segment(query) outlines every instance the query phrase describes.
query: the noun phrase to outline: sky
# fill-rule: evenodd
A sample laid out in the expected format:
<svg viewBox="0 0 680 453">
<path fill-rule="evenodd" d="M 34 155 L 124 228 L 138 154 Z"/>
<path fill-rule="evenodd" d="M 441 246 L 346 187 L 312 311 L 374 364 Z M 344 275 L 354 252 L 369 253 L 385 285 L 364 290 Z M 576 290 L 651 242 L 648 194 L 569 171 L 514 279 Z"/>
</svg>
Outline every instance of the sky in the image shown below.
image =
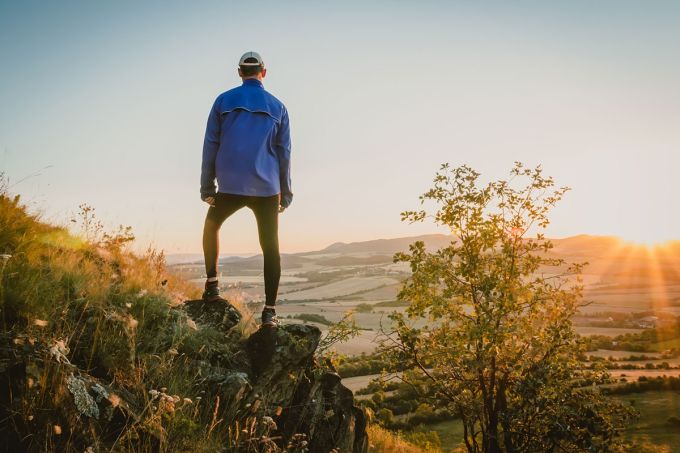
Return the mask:
<svg viewBox="0 0 680 453">
<path fill-rule="evenodd" d="M 253 49 L 261 54 L 269 71 L 263 85 L 287 106 L 291 120 L 293 204 L 280 217 L 280 243 L 282 252 L 316 250 L 338 241 L 348 242 L 444 231 L 430 223 L 408 225 L 400 220 L 400 211 L 420 208 L 418 196 L 428 189 L 440 164 L 470 165 L 489 180 L 507 177 L 514 160 L 542 167 L 557 183 L 573 188 L 553 212 L 548 234 L 556 238 L 582 234 L 615 235 L 630 241 L 651 243 L 680 238 L 680 177 L 680 3 L 655 1 L 471 2 L 467 1 L 209 2 L 0 2 L 0 170 L 31 210 L 50 222 L 67 225 L 82 203 L 90 205 L 109 229 L 119 224 L 132 226 L 140 250 L 150 245 L 170 253 L 200 253 L 202 227 L 207 207 L 199 198 L 201 153 L 207 115 L 217 94 L 241 84 L 236 72 L 239 55 Z M 245 208 L 227 220 L 220 231 L 223 253 L 249 253 L 259 251 L 254 214 Z"/>
</svg>

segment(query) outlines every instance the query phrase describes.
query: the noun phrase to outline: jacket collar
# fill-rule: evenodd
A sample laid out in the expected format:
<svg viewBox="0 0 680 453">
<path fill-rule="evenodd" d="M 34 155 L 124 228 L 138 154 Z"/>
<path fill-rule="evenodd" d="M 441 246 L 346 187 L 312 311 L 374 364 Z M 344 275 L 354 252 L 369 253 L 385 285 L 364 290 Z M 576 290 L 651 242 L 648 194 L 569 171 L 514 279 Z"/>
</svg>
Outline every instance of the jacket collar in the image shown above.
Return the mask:
<svg viewBox="0 0 680 453">
<path fill-rule="evenodd" d="M 261 88 L 263 88 L 263 83 L 257 79 L 246 79 L 244 80 L 243 81 L 243 85 L 254 86 L 258 86 Z"/>
</svg>

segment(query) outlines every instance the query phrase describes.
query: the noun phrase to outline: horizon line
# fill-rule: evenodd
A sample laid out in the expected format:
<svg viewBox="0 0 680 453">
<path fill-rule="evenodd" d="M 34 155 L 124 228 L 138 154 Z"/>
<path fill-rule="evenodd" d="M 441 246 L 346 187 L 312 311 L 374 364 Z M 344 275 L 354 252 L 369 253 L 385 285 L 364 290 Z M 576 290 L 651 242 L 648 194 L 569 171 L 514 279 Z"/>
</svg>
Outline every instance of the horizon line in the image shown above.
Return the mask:
<svg viewBox="0 0 680 453">
<path fill-rule="evenodd" d="M 674 239 L 651 244 L 642 243 L 634 240 L 629 240 L 616 235 L 591 234 L 587 233 L 581 233 L 572 235 L 560 237 L 545 237 L 549 240 L 563 240 L 584 237 L 614 239 L 624 244 L 635 246 L 651 248 L 666 246 L 671 244 L 680 243 L 680 239 Z M 348 245 L 376 241 L 384 241 L 413 238 L 432 236 L 451 236 L 454 234 L 436 233 L 426 233 L 426 234 L 376 238 L 356 241 L 337 241 L 330 243 L 324 247 L 319 249 L 311 249 L 285 252 L 281 252 L 282 255 L 286 255 L 315 252 L 320 252 L 333 245 L 338 244 Z M 218 257 L 253 257 L 263 254 L 259 250 L 258 251 L 235 253 L 220 253 Z M 202 251 L 194 252 L 180 252 L 166 253 L 166 256 L 195 255 L 203 255 Z"/>
</svg>

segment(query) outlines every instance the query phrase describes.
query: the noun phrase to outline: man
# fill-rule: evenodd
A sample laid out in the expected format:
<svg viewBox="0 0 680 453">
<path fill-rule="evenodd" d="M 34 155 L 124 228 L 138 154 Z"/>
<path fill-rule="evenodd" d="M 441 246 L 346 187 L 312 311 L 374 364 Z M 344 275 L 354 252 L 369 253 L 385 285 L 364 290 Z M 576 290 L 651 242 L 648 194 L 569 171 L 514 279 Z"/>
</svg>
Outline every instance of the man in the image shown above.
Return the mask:
<svg viewBox="0 0 680 453">
<path fill-rule="evenodd" d="M 293 195 L 291 191 L 290 162 L 291 146 L 288 113 L 283 103 L 265 90 L 262 81 L 266 75 L 266 68 L 260 55 L 255 52 L 246 52 L 239 61 L 238 73 L 242 80 L 242 85 L 220 94 L 215 101 L 208 117 L 203 150 L 201 180 L 201 199 L 210 205 L 206 216 L 203 233 L 203 246 L 207 278 L 203 295 L 204 300 L 220 299 L 217 275 L 219 248 L 219 229 L 226 218 L 243 207 L 250 207 L 256 217 L 259 239 L 264 258 L 265 305 L 261 317 L 263 325 L 278 325 L 275 309 L 281 269 L 278 239 L 278 214 L 283 212 L 291 203 Z"/>
</svg>

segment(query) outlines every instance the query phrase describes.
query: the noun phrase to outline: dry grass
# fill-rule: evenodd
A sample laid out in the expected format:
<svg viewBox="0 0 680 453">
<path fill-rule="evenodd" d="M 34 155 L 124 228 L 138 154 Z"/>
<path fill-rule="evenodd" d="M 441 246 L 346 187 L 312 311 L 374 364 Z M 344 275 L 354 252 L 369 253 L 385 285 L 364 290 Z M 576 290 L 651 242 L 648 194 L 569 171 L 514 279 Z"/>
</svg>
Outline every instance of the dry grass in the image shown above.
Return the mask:
<svg viewBox="0 0 680 453">
<path fill-rule="evenodd" d="M 441 451 L 439 450 L 425 450 L 406 441 L 397 434 L 383 428 L 376 424 L 369 424 L 367 430 L 369 441 L 369 453 L 433 453 Z"/>
<path fill-rule="evenodd" d="M 164 254 L 151 248 L 141 255 L 132 254 L 126 247 L 135 238 L 128 227 L 108 234 L 94 218 L 92 208 L 81 207 L 82 235 L 73 235 L 66 228 L 49 225 L 27 212 L 17 197 L 11 197 L 0 188 L 0 373 L 8 373 L 7 364 L 22 363 L 20 375 L 3 374 L 2 391 L 12 395 L 0 409 L 2 434 L 16 441 L 24 439 L 21 449 L 32 451 L 83 451 L 92 446 L 97 452 L 113 448 L 117 451 L 217 451 L 227 442 L 229 426 L 234 420 L 223 419 L 221 424 L 207 432 L 217 401 L 200 392 L 201 362 L 210 363 L 217 355 L 228 367 L 240 340 L 254 331 L 255 323 L 251 313 L 238 297 L 231 299 L 244 318 L 229 335 L 204 327 L 199 330 L 179 307 L 183 301 L 200 297 L 200 288 L 166 272 Z M 107 391 L 116 424 L 113 438 L 101 439 L 96 437 L 109 428 L 105 423 L 84 415 L 74 401 L 71 389 L 73 376 L 86 378 L 88 386 L 100 383 Z"/>
</svg>

